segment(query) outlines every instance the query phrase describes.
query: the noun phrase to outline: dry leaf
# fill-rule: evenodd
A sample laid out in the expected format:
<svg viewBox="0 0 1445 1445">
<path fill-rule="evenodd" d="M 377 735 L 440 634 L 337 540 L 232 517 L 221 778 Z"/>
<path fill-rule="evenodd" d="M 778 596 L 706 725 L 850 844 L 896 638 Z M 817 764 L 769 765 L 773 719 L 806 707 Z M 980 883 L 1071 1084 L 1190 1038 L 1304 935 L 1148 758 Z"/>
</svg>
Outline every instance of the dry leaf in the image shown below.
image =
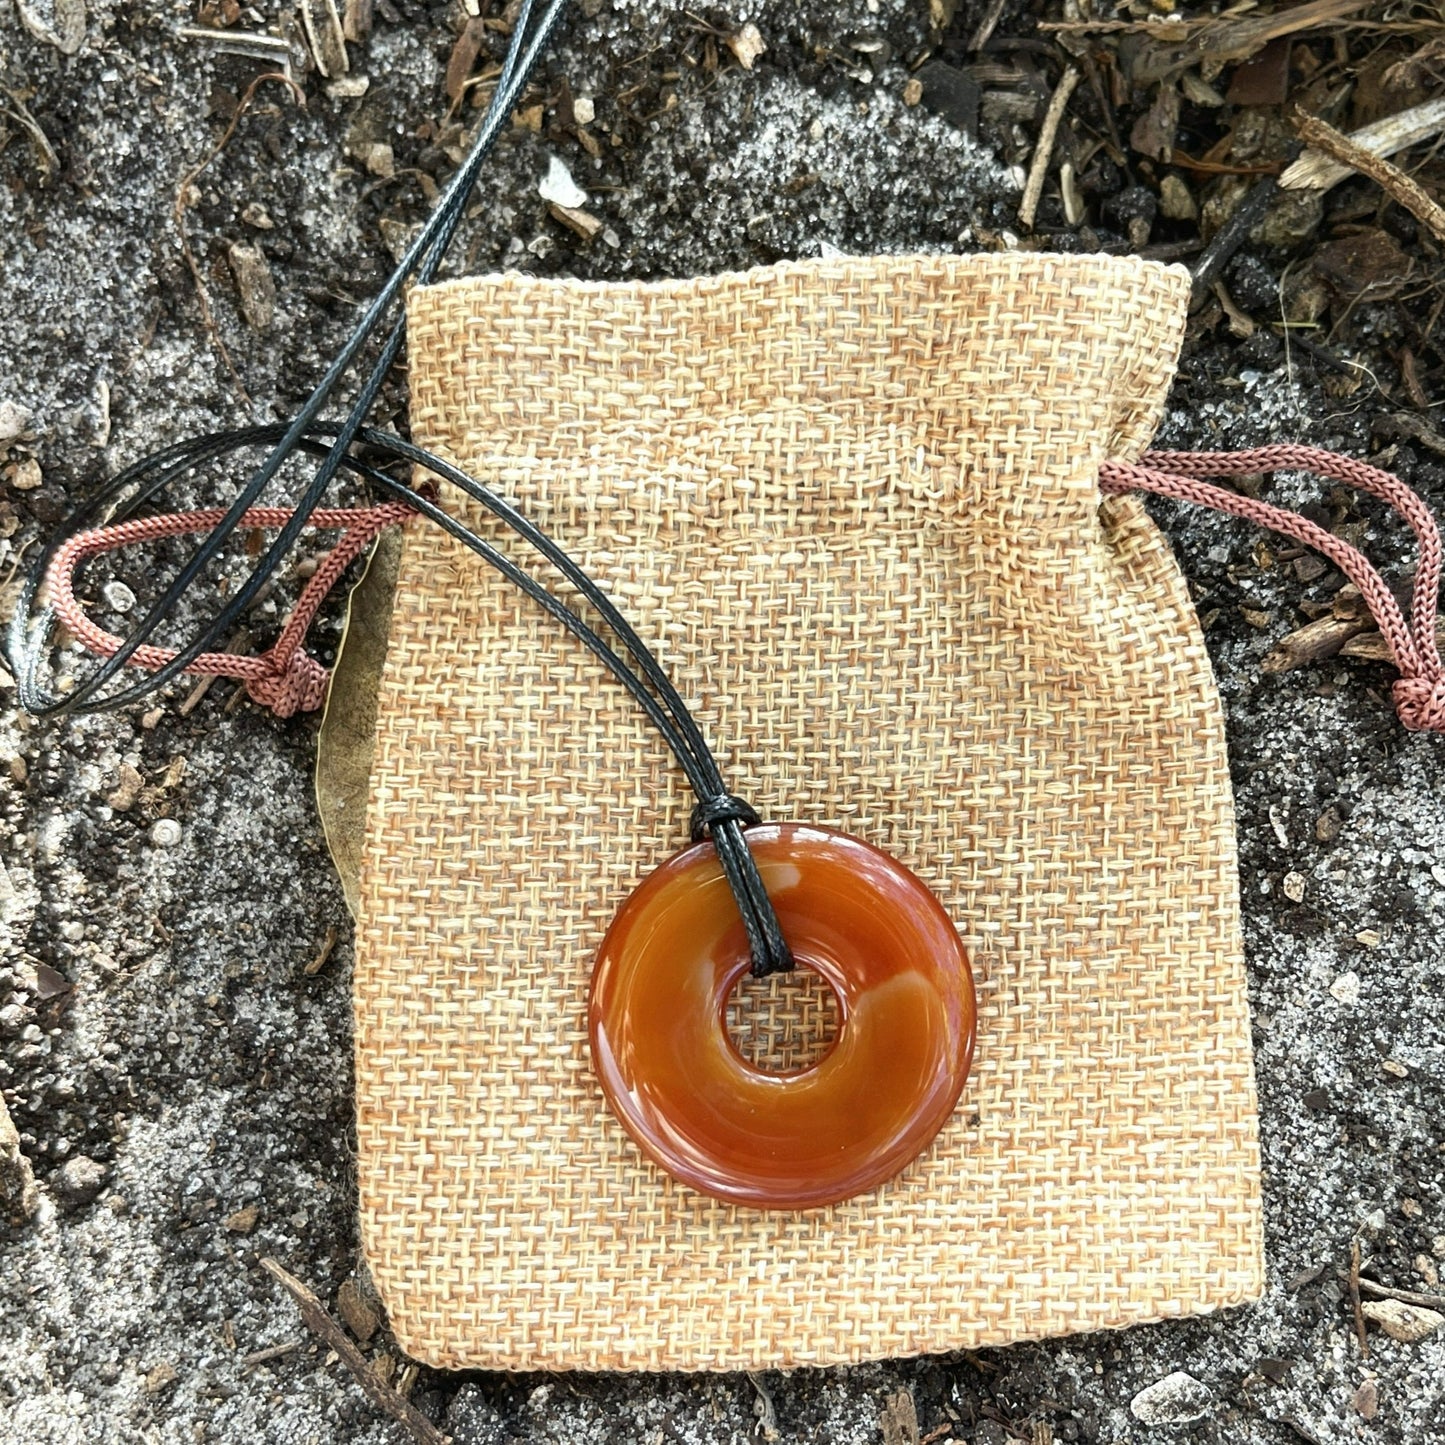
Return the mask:
<svg viewBox="0 0 1445 1445">
<path fill-rule="evenodd" d="M 16 8 L 23 25 L 32 35 L 68 56 L 78 53 L 86 37 L 86 9 L 84 0 L 54 0 L 53 10 L 57 26 L 53 31 L 24 0 L 15 0 Z"/>
<path fill-rule="evenodd" d="M 317 745 L 316 793 L 323 829 L 349 910 L 356 915 L 359 891 L 359 869 L 375 737 L 377 694 L 388 645 L 394 595 L 403 543 L 401 529 L 391 528 L 379 536 L 363 576 L 350 594 L 344 631 L 332 677 Z"/>
<path fill-rule="evenodd" d="M 450 102 L 456 104 L 479 56 L 486 31 L 484 22 L 479 16 L 469 20 L 465 28 L 453 46 L 447 65 L 445 80 L 445 91 Z"/>
<path fill-rule="evenodd" d="M 1172 82 L 1161 85 L 1150 108 L 1134 125 L 1130 134 L 1130 144 L 1137 151 L 1153 159 L 1167 161 L 1172 156 L 1177 133 L 1180 109 L 1180 97 Z"/>
</svg>

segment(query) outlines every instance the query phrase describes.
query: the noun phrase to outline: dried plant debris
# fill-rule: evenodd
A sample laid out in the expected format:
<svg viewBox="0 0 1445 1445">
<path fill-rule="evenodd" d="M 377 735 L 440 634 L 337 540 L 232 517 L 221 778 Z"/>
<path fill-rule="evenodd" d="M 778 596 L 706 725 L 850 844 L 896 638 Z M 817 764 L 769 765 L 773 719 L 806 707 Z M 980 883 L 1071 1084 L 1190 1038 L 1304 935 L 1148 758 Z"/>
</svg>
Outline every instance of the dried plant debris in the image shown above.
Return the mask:
<svg viewBox="0 0 1445 1445">
<path fill-rule="evenodd" d="M 939 82 L 951 73 L 980 87 L 979 132 L 1018 167 L 1020 245 L 1129 252 L 1188 263 L 1195 272 L 1193 343 L 1215 338 L 1250 343 L 1257 358 L 1313 368 L 1339 398 L 1375 387 L 1427 412 L 1445 369 L 1438 324 L 1445 306 L 1445 147 L 1445 21 L 1419 11 L 1399 12 L 1381 0 L 1327 0 L 1239 6 L 1211 15 L 1141 2 L 1081 7 L 1060 0 L 1037 25 L 1048 43 L 1024 49 L 1012 40 L 990 41 L 988 52 L 968 54 L 962 24 L 915 66 L 922 102 L 948 93 Z"/>
</svg>

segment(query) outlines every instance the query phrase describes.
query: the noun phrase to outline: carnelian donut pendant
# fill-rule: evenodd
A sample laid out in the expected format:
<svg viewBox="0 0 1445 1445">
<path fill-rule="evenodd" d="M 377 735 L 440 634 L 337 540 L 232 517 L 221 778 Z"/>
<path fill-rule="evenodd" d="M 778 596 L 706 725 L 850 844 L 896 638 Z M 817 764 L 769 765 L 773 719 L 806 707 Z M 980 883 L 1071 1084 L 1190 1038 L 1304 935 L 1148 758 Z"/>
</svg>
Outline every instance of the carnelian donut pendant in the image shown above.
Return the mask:
<svg viewBox="0 0 1445 1445">
<path fill-rule="evenodd" d="M 923 1150 L 953 1112 L 971 1065 L 977 1010 L 968 955 L 941 904 L 914 873 L 860 839 L 812 825 L 792 823 L 751 827 L 746 839 L 797 963 L 820 974 L 836 995 L 840 1022 L 832 1047 L 817 1063 L 790 1073 L 768 1072 L 745 1059 L 727 1032 L 728 997 L 750 968 L 749 941 L 711 842 L 696 843 L 665 862 L 626 899 L 603 940 L 590 988 L 590 1034 L 595 1067 L 610 1106 L 643 1151 L 676 1178 L 717 1199 L 758 1208 L 797 1210 L 839 1202 L 885 1183 Z"/>
</svg>

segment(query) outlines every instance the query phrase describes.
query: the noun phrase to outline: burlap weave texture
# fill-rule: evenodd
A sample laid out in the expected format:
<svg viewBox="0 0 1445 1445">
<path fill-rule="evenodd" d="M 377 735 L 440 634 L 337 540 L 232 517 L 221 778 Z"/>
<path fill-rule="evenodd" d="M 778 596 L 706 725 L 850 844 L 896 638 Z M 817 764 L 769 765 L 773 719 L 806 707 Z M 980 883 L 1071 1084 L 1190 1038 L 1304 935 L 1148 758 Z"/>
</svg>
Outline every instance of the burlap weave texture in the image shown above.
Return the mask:
<svg viewBox="0 0 1445 1445">
<path fill-rule="evenodd" d="M 408 302 L 413 434 L 509 495 L 605 586 L 670 670 L 737 789 L 768 818 L 814 820 L 858 834 L 895 855 L 934 888 L 974 955 L 980 1010 L 977 1060 L 958 1111 L 930 1149 L 890 1185 L 837 1207 L 785 1215 L 725 1207 L 676 1184 L 644 1159 L 606 1107 L 588 1062 L 585 1003 L 592 953 L 626 892 L 685 842 L 691 795 L 664 745 L 623 690 L 556 623 L 435 527 L 408 531 L 384 676 L 363 864 L 355 989 L 359 1174 L 363 1245 L 403 1348 L 437 1367 L 725 1369 L 820 1364 L 976 1346 L 1209 1310 L 1255 1297 L 1262 1285 L 1259 1167 L 1230 792 L 1218 698 L 1188 594 L 1165 543 L 1132 498 L 1099 505 L 1097 463 L 1147 446 L 1174 370 L 1189 286 L 1184 272 L 1131 259 L 1004 256 L 809 261 L 705 280 L 616 285 L 497 276 L 416 289 Z"/>
</svg>

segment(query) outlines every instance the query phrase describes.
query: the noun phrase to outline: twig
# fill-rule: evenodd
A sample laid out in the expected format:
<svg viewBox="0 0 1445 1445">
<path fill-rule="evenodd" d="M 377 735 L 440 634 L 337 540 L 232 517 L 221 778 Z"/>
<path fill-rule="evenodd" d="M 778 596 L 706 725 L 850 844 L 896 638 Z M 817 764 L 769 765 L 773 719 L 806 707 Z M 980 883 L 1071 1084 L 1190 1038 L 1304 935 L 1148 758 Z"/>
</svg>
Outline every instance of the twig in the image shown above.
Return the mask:
<svg viewBox="0 0 1445 1445">
<path fill-rule="evenodd" d="M 271 1257 L 261 1259 L 262 1265 L 291 1295 L 297 1304 L 304 1322 L 346 1365 L 367 1398 L 407 1429 L 419 1445 L 450 1445 L 450 1437 L 443 1434 L 400 1393 L 380 1381 L 342 1326 L 329 1315 L 313 1292 Z"/>
<path fill-rule="evenodd" d="M 1445 1296 L 1428 1294 L 1384 1285 L 1362 1276 L 1358 1280 L 1358 1287 L 1364 1293 L 1376 1298 L 1387 1298 L 1445 1313 Z"/>
<path fill-rule="evenodd" d="M 301 1347 L 304 1342 L 300 1338 L 261 1349 L 244 1356 L 241 1362 L 242 1368 L 250 1368 L 293 1352 Z"/>
<path fill-rule="evenodd" d="M 220 140 L 201 162 L 183 177 L 177 189 L 174 216 L 183 254 L 194 281 L 205 327 L 222 358 L 242 398 L 249 403 L 250 399 L 217 327 L 209 303 L 209 295 L 190 244 L 185 224 L 185 214 L 189 206 L 189 194 L 196 180 L 224 150 L 234 134 L 239 122 L 261 85 L 267 82 L 280 82 L 289 88 L 304 110 L 305 95 L 288 75 L 277 72 L 266 72 L 259 76 L 248 86 Z"/>
<path fill-rule="evenodd" d="M 1302 113 L 1297 114 L 1295 124 L 1298 133 L 1307 143 L 1376 182 L 1390 197 L 1411 212 L 1441 241 L 1445 241 L 1445 210 L 1428 195 L 1420 185 L 1391 162 L 1359 145 L 1321 119 Z"/>
<path fill-rule="evenodd" d="M 177 709 L 180 716 L 186 717 L 198 706 L 214 683 L 218 680 L 217 675 L 212 674 L 203 676 L 198 680 Z M 254 643 L 252 635 L 248 629 L 242 627 L 235 633 L 224 651 L 231 654 L 241 656 L 248 655 L 253 651 Z"/>
<path fill-rule="evenodd" d="M 1363 1313 L 1361 1299 L 1361 1281 L 1360 1277 L 1361 1255 L 1360 1241 L 1357 1234 L 1352 1243 L 1351 1260 L 1348 1284 L 1356 1332 L 1363 1357 L 1369 1358 L 1369 1347 L 1365 1319 Z"/>
<path fill-rule="evenodd" d="M 992 0 L 969 42 L 968 49 L 973 52 L 980 51 L 992 35 L 1002 15 L 1007 0 Z"/>
<path fill-rule="evenodd" d="M 1445 128 L 1445 97 L 1438 97 L 1350 133 L 1348 139 L 1374 156 L 1386 156 L 1430 138 Z M 1308 151 L 1283 172 L 1280 184 L 1287 189 L 1329 189 L 1350 174 L 1351 166 Z"/>
<path fill-rule="evenodd" d="M 1260 220 L 1280 184 L 1275 176 L 1265 176 L 1255 183 L 1225 224 L 1214 236 L 1195 267 L 1191 292 L 1190 311 L 1198 310 L 1211 295 L 1213 282 L 1246 239 L 1248 233 Z M 1296 155 L 1301 147 L 1296 142 L 1293 149 Z"/>
<path fill-rule="evenodd" d="M 314 976 L 325 965 L 334 949 L 338 938 L 338 932 L 335 926 L 331 925 L 327 929 L 323 940 L 317 953 L 304 967 L 303 971 L 306 976 Z"/>
<path fill-rule="evenodd" d="M 182 27 L 179 31 L 179 38 L 213 44 L 219 50 L 285 66 L 287 79 L 291 79 L 291 45 L 283 38 L 261 33 L 215 29 L 207 27 Z"/>
<path fill-rule="evenodd" d="M 1063 74 L 1047 108 L 1032 159 L 1018 217 L 1020 225 L 1027 229 L 1032 228 L 1060 124 L 1069 100 L 1080 79 L 1080 71 L 1071 65 Z"/>
</svg>

